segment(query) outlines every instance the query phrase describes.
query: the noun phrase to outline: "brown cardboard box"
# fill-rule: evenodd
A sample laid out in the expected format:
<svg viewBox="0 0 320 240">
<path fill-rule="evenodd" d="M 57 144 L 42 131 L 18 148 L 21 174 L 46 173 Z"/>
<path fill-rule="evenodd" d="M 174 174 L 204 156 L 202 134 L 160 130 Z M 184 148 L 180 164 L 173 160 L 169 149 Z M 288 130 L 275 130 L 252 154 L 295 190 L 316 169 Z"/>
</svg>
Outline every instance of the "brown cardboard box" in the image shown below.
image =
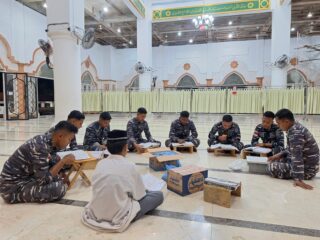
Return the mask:
<svg viewBox="0 0 320 240">
<path fill-rule="evenodd" d="M 168 148 L 163 147 L 161 148 L 156 148 L 148 149 L 147 153 L 142 154 L 145 155 L 143 156 L 149 157 L 149 167 L 154 170 L 157 171 L 163 171 L 167 170 L 165 165 L 170 165 L 179 166 L 179 160 L 183 158 L 183 156 L 180 152 L 172 151 Z"/>
<path fill-rule="evenodd" d="M 232 196 L 236 196 L 240 197 L 241 195 L 241 183 L 240 185 L 237 189 L 233 190 L 228 189 L 223 187 L 214 185 L 204 184 L 204 201 L 207 202 L 217 204 L 217 205 L 229 208 L 231 207 Z"/>
<path fill-rule="evenodd" d="M 190 166 L 186 166 L 169 170 L 168 175 L 167 188 L 172 191 L 182 196 L 185 196 L 203 190 L 205 177 L 206 179 L 208 175 L 208 170 L 204 169 L 204 168 L 193 165 L 188 165 Z"/>
</svg>

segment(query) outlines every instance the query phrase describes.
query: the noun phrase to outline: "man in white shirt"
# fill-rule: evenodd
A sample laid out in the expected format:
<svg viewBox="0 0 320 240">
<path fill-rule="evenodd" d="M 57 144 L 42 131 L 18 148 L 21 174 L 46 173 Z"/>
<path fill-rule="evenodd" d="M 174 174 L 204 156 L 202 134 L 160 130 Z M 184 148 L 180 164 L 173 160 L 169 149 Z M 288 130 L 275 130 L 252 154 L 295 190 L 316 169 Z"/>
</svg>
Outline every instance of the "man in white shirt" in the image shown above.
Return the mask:
<svg viewBox="0 0 320 240">
<path fill-rule="evenodd" d="M 93 185 L 92 186 L 93 192 L 91 200 L 85 208 L 82 216 L 82 220 L 84 224 L 94 229 L 110 232 L 123 232 L 129 225 L 133 221 L 137 220 L 147 213 L 153 210 L 163 203 L 163 194 L 161 191 L 157 192 L 147 192 L 140 176 L 136 169 L 134 164 L 127 160 L 125 157 L 127 153 L 127 132 L 120 130 L 114 130 L 108 133 L 107 147 L 111 155 L 107 158 L 100 161 L 97 166 L 92 178 Z"/>
</svg>

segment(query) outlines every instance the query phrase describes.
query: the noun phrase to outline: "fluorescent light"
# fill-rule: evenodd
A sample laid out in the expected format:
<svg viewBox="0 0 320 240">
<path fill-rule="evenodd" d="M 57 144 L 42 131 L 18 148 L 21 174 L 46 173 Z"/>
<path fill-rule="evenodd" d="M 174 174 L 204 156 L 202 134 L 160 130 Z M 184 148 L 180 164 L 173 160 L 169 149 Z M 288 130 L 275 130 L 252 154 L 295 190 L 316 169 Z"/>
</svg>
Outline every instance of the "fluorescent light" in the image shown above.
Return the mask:
<svg viewBox="0 0 320 240">
<path fill-rule="evenodd" d="M 310 11 L 307 16 L 309 18 L 313 17 L 313 15 Z"/>
<path fill-rule="evenodd" d="M 179 36 L 183 35 L 182 34 L 180 30 L 177 34 Z"/>
<path fill-rule="evenodd" d="M 232 25 L 234 23 L 231 21 L 229 21 L 228 25 Z"/>
<path fill-rule="evenodd" d="M 108 7 L 104 7 L 103 10 L 104 12 L 108 12 Z"/>
<path fill-rule="evenodd" d="M 118 33 L 121 33 L 121 29 L 119 27 L 117 30 Z"/>
<path fill-rule="evenodd" d="M 193 39 L 189 39 L 189 43 L 193 43 Z"/>
<path fill-rule="evenodd" d="M 291 29 L 291 32 L 295 31 L 295 28 L 293 26 Z"/>
<path fill-rule="evenodd" d="M 228 36 L 229 39 L 233 38 L 233 33 L 229 33 Z"/>
<path fill-rule="evenodd" d="M 130 40 L 129 43 L 131 45 L 134 43 Z"/>
<path fill-rule="evenodd" d="M 43 7 L 46 8 L 48 7 L 46 2 L 45 4 L 44 2 Z"/>
</svg>

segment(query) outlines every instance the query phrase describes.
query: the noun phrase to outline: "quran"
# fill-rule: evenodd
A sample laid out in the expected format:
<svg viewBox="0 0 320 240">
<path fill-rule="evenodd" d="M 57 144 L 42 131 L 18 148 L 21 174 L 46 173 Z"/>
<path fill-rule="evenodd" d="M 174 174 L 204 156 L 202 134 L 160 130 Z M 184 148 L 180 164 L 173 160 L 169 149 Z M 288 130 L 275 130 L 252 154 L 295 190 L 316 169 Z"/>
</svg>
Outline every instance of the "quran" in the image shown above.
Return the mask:
<svg viewBox="0 0 320 240">
<path fill-rule="evenodd" d="M 232 145 L 230 144 L 222 144 L 218 143 L 220 144 L 211 145 L 210 147 L 211 149 L 215 149 L 230 150 L 234 150 L 238 151 L 238 149 Z"/>
</svg>

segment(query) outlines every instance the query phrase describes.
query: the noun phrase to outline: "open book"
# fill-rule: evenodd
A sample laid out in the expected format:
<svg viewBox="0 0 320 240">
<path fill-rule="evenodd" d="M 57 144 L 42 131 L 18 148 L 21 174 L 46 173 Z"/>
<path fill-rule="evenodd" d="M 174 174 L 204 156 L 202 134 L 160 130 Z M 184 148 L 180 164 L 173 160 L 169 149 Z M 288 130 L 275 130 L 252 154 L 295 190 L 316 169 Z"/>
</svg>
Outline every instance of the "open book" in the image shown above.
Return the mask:
<svg viewBox="0 0 320 240">
<path fill-rule="evenodd" d="M 161 179 L 159 179 L 154 176 L 150 174 L 145 174 L 141 176 L 141 177 L 146 189 L 150 191 L 161 191 L 166 184 L 166 182 Z"/>
<path fill-rule="evenodd" d="M 57 152 L 57 154 L 61 159 L 65 157 L 65 156 L 70 154 L 74 155 L 75 159 L 78 160 L 82 160 L 90 158 L 90 157 L 85 151 L 81 150 L 74 150 L 76 151 L 71 151 Z"/>
<path fill-rule="evenodd" d="M 218 143 L 220 144 L 211 145 L 210 147 L 211 149 L 215 149 L 230 150 L 234 150 L 239 151 L 237 148 L 232 145 L 228 144 L 222 144 Z"/>
<path fill-rule="evenodd" d="M 251 156 L 247 156 L 247 160 L 248 164 L 267 164 L 268 162 L 268 158 L 266 157 L 261 157 Z"/>
<path fill-rule="evenodd" d="M 249 147 L 244 149 L 247 151 L 253 151 L 251 152 L 262 154 L 260 153 L 264 154 L 267 154 L 271 152 L 273 150 L 269 148 L 259 147 Z"/>
<path fill-rule="evenodd" d="M 190 147 L 195 145 L 191 142 L 185 142 L 183 143 L 172 143 L 172 146 L 175 147 L 185 147 L 183 146 L 187 147 Z"/>
<path fill-rule="evenodd" d="M 160 144 L 155 142 L 149 142 L 145 143 L 140 143 L 139 145 L 143 148 L 147 149 L 148 148 L 153 148 L 160 147 Z"/>
</svg>

